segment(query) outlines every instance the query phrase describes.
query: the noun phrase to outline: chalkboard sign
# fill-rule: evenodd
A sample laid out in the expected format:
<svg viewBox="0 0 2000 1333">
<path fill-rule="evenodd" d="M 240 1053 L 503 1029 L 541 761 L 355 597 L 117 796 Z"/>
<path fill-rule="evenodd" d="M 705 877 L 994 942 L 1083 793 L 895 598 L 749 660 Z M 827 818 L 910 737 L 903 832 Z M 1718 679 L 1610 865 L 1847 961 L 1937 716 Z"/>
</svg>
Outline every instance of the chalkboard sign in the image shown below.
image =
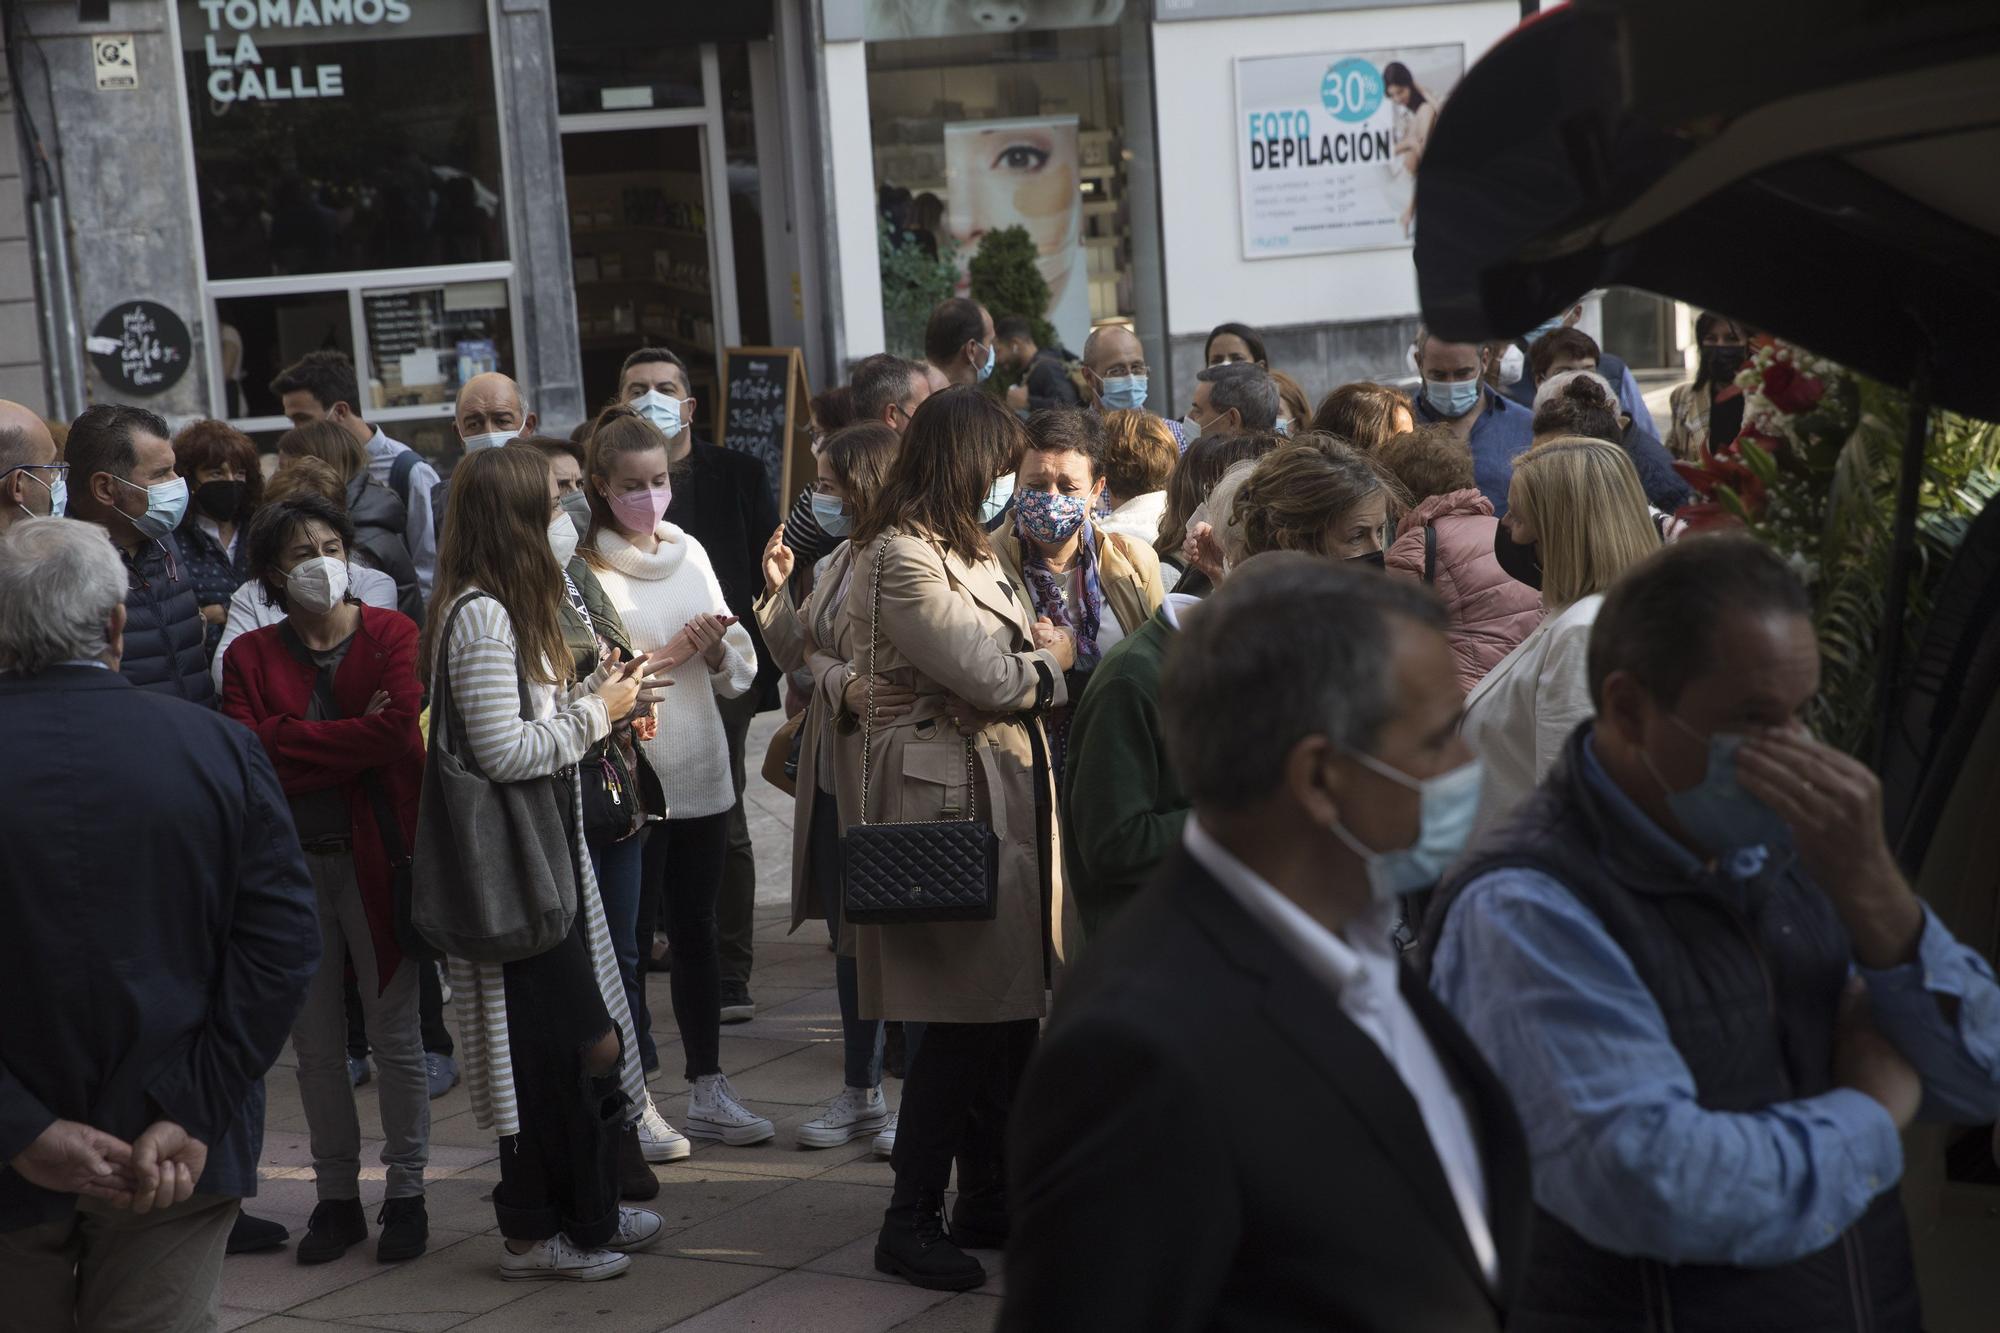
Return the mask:
<svg viewBox="0 0 2000 1333">
<path fill-rule="evenodd" d="M 722 360 L 723 398 L 721 445 L 758 457 L 775 487 L 774 497 L 781 513 L 788 507 L 792 493 L 813 470 L 807 428 L 809 392 L 801 352 L 797 348 L 745 347 L 725 349 Z"/>
<path fill-rule="evenodd" d="M 136 396 L 162 393 L 179 381 L 189 368 L 192 345 L 188 327 L 172 309 L 148 300 L 131 300 L 111 308 L 98 322 L 85 344 L 101 376 L 113 389 Z"/>
</svg>

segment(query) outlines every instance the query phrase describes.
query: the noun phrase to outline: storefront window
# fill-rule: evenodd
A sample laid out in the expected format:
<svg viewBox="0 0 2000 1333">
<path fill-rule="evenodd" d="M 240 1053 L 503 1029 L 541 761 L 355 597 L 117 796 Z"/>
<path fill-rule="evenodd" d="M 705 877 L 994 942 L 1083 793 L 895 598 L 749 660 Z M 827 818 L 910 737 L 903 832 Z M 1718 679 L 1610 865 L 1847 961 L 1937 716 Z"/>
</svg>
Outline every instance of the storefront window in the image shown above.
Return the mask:
<svg viewBox="0 0 2000 1333">
<path fill-rule="evenodd" d="M 230 418 L 270 417 L 282 414 L 279 400 L 267 387 L 277 373 L 310 351 L 330 349 L 354 356 L 355 343 L 348 292 L 341 290 L 218 299 L 215 306 L 224 344 L 241 347 L 235 363 L 224 360 L 225 411 Z"/>
<path fill-rule="evenodd" d="M 374 409 L 455 403 L 459 388 L 475 375 L 513 365 L 512 334 L 505 281 L 494 280 L 410 287 L 362 289 L 361 301 L 368 334 L 369 374 L 366 390 Z"/>
<path fill-rule="evenodd" d="M 1014 225 L 1027 229 L 1052 296 L 1046 316 L 1066 349 L 1077 353 L 1094 324 L 1137 323 L 1143 339 L 1159 337 L 1144 316 L 1158 307 L 1157 211 L 1149 180 L 1134 173 L 1135 139 L 1151 134 L 1143 20 L 1136 12 L 1117 25 L 981 36 L 870 42 L 867 51 L 871 129 L 886 247 L 956 255 L 959 294 L 969 294 L 965 267 L 986 233 Z M 903 331 L 924 312 L 911 309 Z M 885 309 L 894 330 L 899 312 Z"/>
<path fill-rule="evenodd" d="M 699 41 L 688 40 L 678 16 L 665 7 L 570 1 L 551 5 L 551 23 L 558 75 L 558 111 L 564 115 L 610 111 L 697 107 L 704 103 Z"/>
<path fill-rule="evenodd" d="M 213 280 L 494 261 L 506 259 L 501 150 L 484 0 L 182 0 L 179 12 L 208 276 Z"/>
</svg>

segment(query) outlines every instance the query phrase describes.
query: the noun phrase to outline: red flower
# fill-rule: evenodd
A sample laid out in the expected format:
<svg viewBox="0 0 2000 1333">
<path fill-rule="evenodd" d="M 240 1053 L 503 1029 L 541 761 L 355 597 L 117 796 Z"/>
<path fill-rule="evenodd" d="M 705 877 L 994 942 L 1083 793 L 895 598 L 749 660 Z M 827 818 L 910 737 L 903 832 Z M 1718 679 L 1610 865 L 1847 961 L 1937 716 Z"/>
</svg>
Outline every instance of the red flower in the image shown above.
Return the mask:
<svg viewBox="0 0 2000 1333">
<path fill-rule="evenodd" d="M 1764 484 L 1738 456 L 1730 452 L 1718 455 L 1704 446 L 1702 463 L 1698 465 L 1676 462 L 1676 470 L 1702 498 L 1681 508 L 1676 515 L 1695 529 L 1731 525 L 1740 522 L 1719 497 L 1720 489 L 1725 486 L 1734 492 L 1745 511 L 1754 517 L 1762 513 L 1766 494 Z"/>
<path fill-rule="evenodd" d="M 1764 373 L 1762 392 L 1776 409 L 1788 415 L 1800 415 L 1810 411 L 1826 393 L 1826 385 L 1817 378 L 1800 372 L 1792 360 L 1773 361 Z"/>
</svg>

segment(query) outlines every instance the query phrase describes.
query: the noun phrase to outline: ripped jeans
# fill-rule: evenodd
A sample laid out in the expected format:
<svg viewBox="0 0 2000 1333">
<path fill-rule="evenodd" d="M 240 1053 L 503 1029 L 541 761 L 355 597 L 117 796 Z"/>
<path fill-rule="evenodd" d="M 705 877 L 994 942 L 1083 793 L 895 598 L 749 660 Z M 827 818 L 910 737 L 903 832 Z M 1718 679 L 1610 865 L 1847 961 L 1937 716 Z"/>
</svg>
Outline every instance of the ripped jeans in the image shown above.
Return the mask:
<svg viewBox="0 0 2000 1333">
<path fill-rule="evenodd" d="M 616 1059 L 602 1075 L 591 1073 L 586 1056 L 608 1033 L 617 1034 L 599 986 L 584 934 L 585 914 L 579 910 L 570 934 L 549 952 L 503 966 L 508 1032 L 520 1132 L 499 1139 L 501 1179 L 492 1197 L 500 1231 L 511 1241 L 543 1240 L 561 1231 L 580 1248 L 599 1248 L 616 1233 L 619 1215 L 617 1140 L 628 1110 Z"/>
</svg>

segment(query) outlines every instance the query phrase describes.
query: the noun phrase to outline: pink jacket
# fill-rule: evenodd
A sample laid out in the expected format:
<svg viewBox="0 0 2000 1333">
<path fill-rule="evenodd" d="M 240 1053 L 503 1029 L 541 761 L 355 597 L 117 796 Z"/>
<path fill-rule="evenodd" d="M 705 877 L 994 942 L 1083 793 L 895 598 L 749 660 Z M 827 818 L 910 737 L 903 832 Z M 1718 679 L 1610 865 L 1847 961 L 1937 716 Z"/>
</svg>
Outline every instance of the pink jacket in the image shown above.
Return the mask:
<svg viewBox="0 0 2000 1333">
<path fill-rule="evenodd" d="M 1509 577 L 1501 568 L 1493 551 L 1496 523 L 1491 504 L 1476 488 L 1426 498 L 1403 516 L 1385 561 L 1392 573 L 1422 581 L 1425 575 L 1427 525 L 1435 530 L 1434 588 L 1448 609 L 1450 621 L 1447 636 L 1456 659 L 1461 687 L 1469 691 L 1540 623 L 1543 615 L 1539 591 Z"/>
</svg>

